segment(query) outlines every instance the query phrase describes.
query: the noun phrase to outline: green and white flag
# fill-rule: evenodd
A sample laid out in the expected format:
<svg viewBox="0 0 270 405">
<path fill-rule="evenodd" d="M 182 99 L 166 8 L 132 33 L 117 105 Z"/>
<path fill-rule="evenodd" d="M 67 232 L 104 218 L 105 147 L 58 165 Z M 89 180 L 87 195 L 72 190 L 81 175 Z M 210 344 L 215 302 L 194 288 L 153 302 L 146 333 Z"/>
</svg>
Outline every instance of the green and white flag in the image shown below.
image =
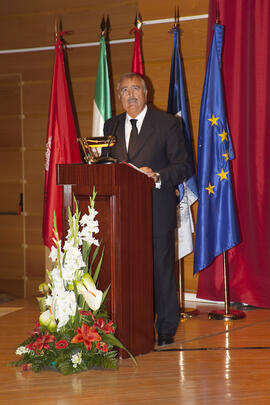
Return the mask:
<svg viewBox="0 0 270 405">
<path fill-rule="evenodd" d="M 99 136 L 103 136 L 103 129 L 104 123 L 107 119 L 111 118 L 111 111 L 110 88 L 108 70 L 107 57 L 105 37 L 101 34 L 100 41 L 100 51 L 98 67 L 96 82 L 94 103 L 93 110 L 93 115 L 92 136 L 95 137 Z"/>
</svg>

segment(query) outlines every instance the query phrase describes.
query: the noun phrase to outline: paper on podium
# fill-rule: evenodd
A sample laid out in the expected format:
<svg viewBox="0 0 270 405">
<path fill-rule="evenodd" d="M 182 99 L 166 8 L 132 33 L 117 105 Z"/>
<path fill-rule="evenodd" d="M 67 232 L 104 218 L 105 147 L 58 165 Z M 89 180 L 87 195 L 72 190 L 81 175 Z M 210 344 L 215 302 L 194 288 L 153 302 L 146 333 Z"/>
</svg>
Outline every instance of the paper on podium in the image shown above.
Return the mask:
<svg viewBox="0 0 270 405">
<path fill-rule="evenodd" d="M 124 162 L 119 163 L 122 164 L 124 164 L 144 174 L 147 175 L 145 172 L 136 166 L 128 162 L 122 161 Z"/>
<path fill-rule="evenodd" d="M 124 161 L 119 164 L 123 164 L 127 165 L 132 168 L 142 173 L 148 177 L 150 178 L 152 178 L 148 176 L 147 173 L 136 166 L 128 162 L 127 162 Z M 156 188 L 161 188 L 161 182 L 157 182 L 156 184 L 154 181 L 155 187 Z M 155 180 L 153 179 L 152 179 L 153 181 Z"/>
</svg>

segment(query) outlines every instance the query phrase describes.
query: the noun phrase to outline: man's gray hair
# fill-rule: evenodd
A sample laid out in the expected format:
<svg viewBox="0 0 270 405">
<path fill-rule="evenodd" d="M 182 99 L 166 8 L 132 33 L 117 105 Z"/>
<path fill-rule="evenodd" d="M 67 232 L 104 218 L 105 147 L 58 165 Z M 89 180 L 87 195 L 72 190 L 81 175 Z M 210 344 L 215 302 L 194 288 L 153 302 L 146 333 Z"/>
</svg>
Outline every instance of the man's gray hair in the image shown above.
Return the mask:
<svg viewBox="0 0 270 405">
<path fill-rule="evenodd" d="M 145 93 L 147 89 L 146 84 L 143 78 L 143 77 L 136 73 L 132 72 L 129 73 L 125 73 L 120 76 L 117 82 L 117 91 L 119 98 L 120 96 L 120 89 L 122 81 L 126 79 L 130 79 L 137 78 L 141 81 L 142 87 Z"/>
</svg>

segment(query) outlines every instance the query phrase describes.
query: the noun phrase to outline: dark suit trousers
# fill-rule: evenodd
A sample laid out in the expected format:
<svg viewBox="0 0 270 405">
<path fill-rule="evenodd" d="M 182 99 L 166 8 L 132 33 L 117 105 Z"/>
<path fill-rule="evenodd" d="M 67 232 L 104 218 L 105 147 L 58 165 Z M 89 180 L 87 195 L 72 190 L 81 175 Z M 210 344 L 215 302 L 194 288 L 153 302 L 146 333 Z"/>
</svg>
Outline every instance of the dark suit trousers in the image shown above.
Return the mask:
<svg viewBox="0 0 270 405">
<path fill-rule="evenodd" d="M 153 240 L 154 244 L 154 283 L 155 311 L 157 315 L 156 329 L 158 334 L 170 334 L 174 335 L 178 326 L 180 317 L 179 310 L 174 269 L 175 257 L 175 245 L 174 232 L 173 230 L 161 236 L 155 237 L 155 235 Z"/>
</svg>

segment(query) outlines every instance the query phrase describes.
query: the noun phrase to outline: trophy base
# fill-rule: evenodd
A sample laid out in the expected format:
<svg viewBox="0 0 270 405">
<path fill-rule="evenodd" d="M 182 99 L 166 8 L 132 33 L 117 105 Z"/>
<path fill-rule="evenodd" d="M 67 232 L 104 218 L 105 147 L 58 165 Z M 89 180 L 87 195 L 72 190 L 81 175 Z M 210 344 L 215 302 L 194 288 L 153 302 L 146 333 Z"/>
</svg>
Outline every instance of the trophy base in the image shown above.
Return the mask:
<svg viewBox="0 0 270 405">
<path fill-rule="evenodd" d="M 92 164 L 114 164 L 118 163 L 118 160 L 114 158 L 110 157 L 100 157 L 90 163 Z"/>
</svg>

